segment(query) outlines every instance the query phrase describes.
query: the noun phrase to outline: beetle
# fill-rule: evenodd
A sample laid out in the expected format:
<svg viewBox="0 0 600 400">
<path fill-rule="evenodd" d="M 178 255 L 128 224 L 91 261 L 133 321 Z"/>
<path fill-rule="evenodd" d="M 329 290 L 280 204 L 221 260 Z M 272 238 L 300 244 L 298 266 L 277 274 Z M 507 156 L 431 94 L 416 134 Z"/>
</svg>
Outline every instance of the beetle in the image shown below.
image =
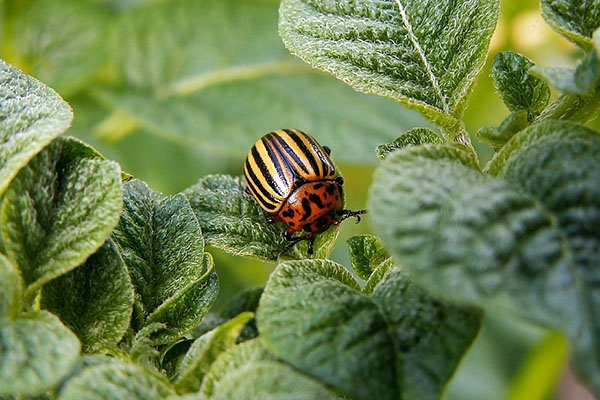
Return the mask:
<svg viewBox="0 0 600 400">
<path fill-rule="evenodd" d="M 344 209 L 343 180 L 330 158 L 330 148 L 320 145 L 311 135 L 295 129 L 283 129 L 270 132 L 258 140 L 248 153 L 244 167 L 244 174 L 247 190 L 256 201 L 270 216 L 266 221 L 270 223 L 283 222 L 288 226 L 282 234 L 290 242 L 278 255 L 283 255 L 297 243 L 304 240 L 308 241 L 308 258 L 312 256 L 315 236 L 351 217 L 356 217 L 358 224 L 361 214 L 366 214 L 366 210 L 353 211 Z M 302 231 L 304 235 L 294 235 Z"/>
</svg>

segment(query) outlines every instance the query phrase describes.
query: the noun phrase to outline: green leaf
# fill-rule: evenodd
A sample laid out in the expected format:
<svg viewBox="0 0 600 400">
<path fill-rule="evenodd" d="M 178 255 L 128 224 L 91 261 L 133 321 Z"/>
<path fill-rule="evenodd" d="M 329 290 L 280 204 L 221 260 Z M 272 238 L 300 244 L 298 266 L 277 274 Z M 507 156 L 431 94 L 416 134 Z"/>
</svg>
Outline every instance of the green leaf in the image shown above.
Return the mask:
<svg viewBox="0 0 600 400">
<path fill-rule="evenodd" d="M 412 270 L 411 276 L 435 295 L 493 310 L 504 310 L 538 323 L 564 330 L 570 339 L 575 365 L 582 378 L 598 393 L 600 389 L 600 354 L 596 334 L 598 309 L 595 266 L 599 264 L 600 244 L 600 175 L 597 156 L 600 152 L 600 134 L 568 122 L 548 121 L 531 127 L 513 137 L 497 155 L 488 168 L 490 173 L 499 177 L 485 175 L 455 159 L 430 152 L 411 148 L 391 155 L 376 173 L 370 196 L 370 207 L 373 224 L 393 255 Z"/>
<path fill-rule="evenodd" d="M 30 2 L 27 6 L 20 8 L 19 13 L 11 17 L 10 32 L 9 38 L 14 54 L 26 70 L 54 88 L 64 96 L 69 96 L 93 81 L 101 67 L 106 64 L 107 58 L 106 48 L 108 33 L 108 23 L 110 16 L 103 7 L 93 2 L 83 2 L 76 0 L 57 0 L 53 1 Z"/>
<path fill-rule="evenodd" d="M 541 4 L 543 17 L 554 29 L 567 38 L 583 48 L 587 48 L 591 47 L 592 43 L 591 39 L 594 32 L 600 25 L 600 1 L 596 0 L 542 0 Z"/>
<path fill-rule="evenodd" d="M 131 399 L 130 400 L 162 399 L 175 394 L 174 390 L 163 376 L 137 365 L 116 362 L 107 364 L 102 364 L 86 368 L 78 375 L 69 380 L 61 390 L 58 397 L 59 400 L 98 399 L 113 400 Z"/>
<path fill-rule="evenodd" d="M 230 348 L 235 345 L 243 327 L 254 317 L 254 313 L 245 312 L 219 326 L 195 340 L 188 351 L 179 364 L 179 373 L 174 383 L 174 385 L 178 393 L 189 393 L 199 391 L 203 379 L 210 366 L 218 356 Z"/>
<path fill-rule="evenodd" d="M 410 146 L 414 146 L 424 144 L 431 144 L 442 143 L 442 141 L 436 133 L 430 129 L 426 128 L 413 128 L 396 138 L 393 142 L 379 145 L 375 150 L 377 155 L 380 160 L 383 160 L 392 152 L 399 149 Z"/>
<path fill-rule="evenodd" d="M 124 209 L 119 224 L 112 235 L 128 268 L 136 295 L 133 322 L 134 330 L 159 324 L 163 327 L 152 333 L 151 340 L 156 344 L 167 343 L 181 336 L 200 323 L 216 296 L 218 289 L 218 280 L 213 269 L 212 257 L 204 251 L 204 242 L 200 226 L 186 198 L 180 194 L 169 197 L 164 197 L 150 190 L 144 182 L 133 179 L 124 185 Z"/>
<path fill-rule="evenodd" d="M 472 310 L 458 308 L 434 301 L 412 285 L 405 274 L 398 268 L 390 264 L 384 264 L 385 271 L 377 275 L 377 283 L 368 284 L 370 292 L 363 292 L 347 270 L 340 265 L 328 260 L 306 260 L 281 263 L 270 277 L 260 303 L 257 316 L 259 330 L 267 348 L 299 370 L 358 399 L 438 398 L 462 356 L 477 333 L 480 322 L 480 314 Z M 416 392 L 423 397 L 413 397 Z"/>
<path fill-rule="evenodd" d="M 0 320 L 7 318 L 9 319 L 17 316 L 17 314 L 21 311 L 23 291 L 23 282 L 17 270 L 4 255 L 0 254 Z"/>
<path fill-rule="evenodd" d="M 82 342 L 84 351 L 90 353 L 103 348 L 115 346 L 129 327 L 133 303 L 133 288 L 125 265 L 118 252 L 115 244 L 110 239 L 79 268 L 59 277 L 45 285 L 42 292 L 41 306 L 57 315 L 66 325 L 76 333 Z"/>
<path fill-rule="evenodd" d="M 199 392 L 203 398 L 211 398 L 220 390 L 224 390 L 228 384 L 223 384 L 227 376 L 235 371 L 247 368 L 257 362 L 272 361 L 276 361 L 276 357 L 266 349 L 261 339 L 257 338 L 242 343 L 221 354 L 211 366 L 204 378 Z M 248 388 L 255 386 L 253 383 L 244 386 Z"/>
<path fill-rule="evenodd" d="M 291 127 L 308 131 L 333 150 L 336 160 L 357 163 L 377 163 L 372 149 L 380 143 L 393 139 L 399 131 L 424 122 L 416 113 L 399 110 L 395 102 L 358 93 L 331 77 L 313 70 L 289 55 L 277 34 L 278 3 L 273 1 L 207 0 L 181 0 L 174 2 L 160 2 L 135 9 L 123 15 L 118 22 L 115 36 L 120 38 L 115 48 L 116 62 L 124 87 L 94 89 L 94 96 L 116 114 L 144 131 L 189 149 L 203 149 L 216 163 L 244 157 L 258 138 L 275 129 Z M 115 132 L 108 130 L 102 133 L 109 137 Z"/>
<path fill-rule="evenodd" d="M 0 319 L 0 396 L 39 394 L 54 387 L 64 379 L 73 369 L 79 358 L 80 344 L 77 338 L 69 329 L 64 326 L 56 316 L 44 311 L 35 311 L 22 314 L 13 320 Z"/>
<path fill-rule="evenodd" d="M 523 111 L 513 112 L 506 117 L 498 127 L 485 127 L 480 129 L 477 133 L 477 137 L 484 142 L 490 144 L 493 148 L 497 149 L 501 148 L 504 144 L 516 134 L 526 128 L 529 124 L 527 111 Z"/>
<path fill-rule="evenodd" d="M 200 393 L 203 399 L 246 399 L 250 400 L 259 399 L 286 399 L 309 400 L 316 399 L 331 400 L 339 398 L 316 381 L 300 373 L 289 366 L 276 361 L 273 355 L 269 353 L 259 339 L 254 339 L 243 343 L 235 347 L 230 351 L 221 355 L 212 365 L 203 382 Z"/>
<path fill-rule="evenodd" d="M 194 212 L 200 223 L 208 245 L 213 245 L 235 255 L 249 256 L 267 260 L 275 260 L 288 243 L 283 237 L 284 223 L 274 224 L 267 223 L 268 214 L 260 208 L 258 204 L 245 190 L 245 185 L 241 178 L 222 175 L 214 175 L 203 178 L 195 185 L 187 189 L 183 193 L 188 199 Z M 333 227 L 316 237 L 314 258 L 325 258 L 330 252 L 338 231 L 337 227 Z M 285 256 L 292 258 L 306 258 L 307 246 L 305 242 L 294 246 Z"/>
<path fill-rule="evenodd" d="M 389 260 L 389 256 L 378 238 L 372 235 L 362 235 L 358 236 L 354 236 L 347 240 L 350 259 L 353 269 L 361 279 L 368 280 L 376 269 Z"/>
<path fill-rule="evenodd" d="M 210 398 L 216 400 L 228 400 L 232 399 L 241 400 L 274 399 L 315 400 L 335 400 L 340 398 L 314 380 L 300 374 L 290 367 L 280 363 L 263 361 L 254 363 L 243 369 L 236 370 L 226 376 L 220 384 L 219 390 Z"/>
<path fill-rule="evenodd" d="M 469 88 L 484 62 L 489 41 L 498 17 L 498 1 L 474 0 L 467 3 L 446 1 L 429 2 L 409 1 L 381 2 L 374 1 L 354 2 L 339 2 L 324 0 L 283 0 L 280 11 L 280 33 L 288 49 L 312 65 L 331 73 L 360 91 L 376 94 L 394 99 L 421 112 L 425 117 L 446 129 L 453 129 L 462 115 Z"/>
<path fill-rule="evenodd" d="M 0 60 L 0 162 L 0 193 L 3 193 L 10 182 L 27 162 L 55 138 L 62 134 L 70 125 L 73 117 L 69 105 L 61 99 L 57 93 L 37 80 L 27 75 L 3 61 Z"/>
<path fill-rule="evenodd" d="M 521 55 L 513 52 L 506 51 L 496 54 L 493 62 L 491 75 L 496 89 L 502 99 L 509 110 L 513 112 L 523 111 L 527 111 L 530 118 L 540 113 L 546 106 L 550 98 L 550 90 L 547 84 L 542 80 L 530 73 L 530 69 L 534 66 L 533 62 Z"/>
<path fill-rule="evenodd" d="M 592 37 L 592 43 L 594 47 L 581 61 L 575 69 L 565 68 L 548 68 L 534 67 L 533 71 L 546 79 L 557 89 L 566 93 L 580 95 L 586 95 L 593 94 L 600 78 L 600 29 L 595 31 Z"/>
<path fill-rule="evenodd" d="M 53 142 L 22 169 L 6 191 L 2 209 L 2 233 L 6 250 L 10 259 L 19 269 L 27 287 L 26 298 L 31 300 L 39 288 L 47 282 L 73 269 L 82 263 L 101 246 L 116 224 L 122 207 L 120 172 L 118 164 L 102 159 L 95 150 L 73 138 L 62 138 Z"/>
</svg>

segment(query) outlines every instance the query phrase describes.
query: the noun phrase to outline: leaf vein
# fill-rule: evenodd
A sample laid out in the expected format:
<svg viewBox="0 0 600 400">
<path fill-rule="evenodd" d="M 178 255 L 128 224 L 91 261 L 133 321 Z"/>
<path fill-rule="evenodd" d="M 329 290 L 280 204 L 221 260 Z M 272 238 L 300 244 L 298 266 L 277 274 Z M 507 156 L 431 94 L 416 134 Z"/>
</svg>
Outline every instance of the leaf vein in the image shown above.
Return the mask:
<svg viewBox="0 0 600 400">
<path fill-rule="evenodd" d="M 400 0 L 396 0 L 402 20 L 407 30 L 408 36 L 419 56 L 422 61 L 429 78 L 436 93 L 441 102 L 445 113 L 450 114 L 449 106 L 443 94 L 439 83 L 425 53 L 412 29 L 412 26 L 409 21 L 404 6 Z"/>
</svg>

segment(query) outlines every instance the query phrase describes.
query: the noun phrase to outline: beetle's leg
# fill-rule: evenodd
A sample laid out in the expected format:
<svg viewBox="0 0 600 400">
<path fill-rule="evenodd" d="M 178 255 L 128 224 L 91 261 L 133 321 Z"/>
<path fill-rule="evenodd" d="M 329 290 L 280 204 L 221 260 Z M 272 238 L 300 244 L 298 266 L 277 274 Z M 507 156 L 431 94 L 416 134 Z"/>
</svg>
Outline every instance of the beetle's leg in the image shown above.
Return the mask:
<svg viewBox="0 0 600 400">
<path fill-rule="evenodd" d="M 278 255 L 279 258 L 284 255 L 295 245 L 300 242 L 304 240 L 308 241 L 308 249 L 307 254 L 308 258 L 312 258 L 313 252 L 313 246 L 315 238 L 315 233 L 310 233 L 305 235 L 294 237 L 292 236 L 294 232 L 286 230 L 283 234 L 284 238 L 290 242 L 286 246 Z"/>
<path fill-rule="evenodd" d="M 327 146 L 322 146 L 323 150 L 325 151 L 327 155 L 330 155 L 331 153 L 331 149 Z"/>
<path fill-rule="evenodd" d="M 334 223 L 336 225 L 340 224 L 343 221 L 351 217 L 356 217 L 356 223 L 359 223 L 361 219 L 360 216 L 367 213 L 367 210 L 358 210 L 354 211 L 350 210 L 342 210 L 342 218 Z"/>
</svg>

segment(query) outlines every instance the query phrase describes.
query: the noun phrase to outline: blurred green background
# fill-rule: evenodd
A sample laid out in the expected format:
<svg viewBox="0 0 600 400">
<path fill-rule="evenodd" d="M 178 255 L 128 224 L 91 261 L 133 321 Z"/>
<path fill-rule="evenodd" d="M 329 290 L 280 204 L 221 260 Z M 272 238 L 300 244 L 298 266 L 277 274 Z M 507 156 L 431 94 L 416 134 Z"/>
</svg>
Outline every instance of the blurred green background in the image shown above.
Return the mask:
<svg viewBox="0 0 600 400">
<path fill-rule="evenodd" d="M 83 139 L 155 190 L 167 194 L 177 193 L 209 174 L 241 174 L 246 152 L 259 137 L 274 129 L 291 127 L 307 131 L 332 149 L 332 156 L 344 174 L 348 209 L 364 209 L 373 171 L 378 162 L 373 148 L 416 126 L 431 126 L 417 114 L 389 100 L 358 93 L 328 75 L 311 69 L 286 51 L 277 34 L 278 0 L 0 0 L 0 57 L 56 89 L 73 107 L 75 119 L 69 134 Z M 549 394 L 562 368 L 566 350 L 563 338 L 496 314 L 487 318 L 481 333 L 449 388 L 446 399 L 542 399 L 558 397 Z M 483 126 L 498 125 L 508 113 L 493 89 L 489 73 L 492 54 L 505 49 L 520 52 L 542 66 L 572 66 L 578 55 L 576 49 L 547 26 L 541 18 L 537 0 L 503 0 L 502 13 L 481 78 L 476 82 L 464 119 L 471 134 Z M 244 288 L 263 285 L 274 265 L 231 256 L 212 248 L 221 285 L 217 308 Z M 368 215 L 361 224 L 344 223 L 331 258 L 349 266 L 345 240 L 354 234 L 370 232 Z M 483 163 L 491 157 L 491 148 L 472 139 Z"/>
</svg>

